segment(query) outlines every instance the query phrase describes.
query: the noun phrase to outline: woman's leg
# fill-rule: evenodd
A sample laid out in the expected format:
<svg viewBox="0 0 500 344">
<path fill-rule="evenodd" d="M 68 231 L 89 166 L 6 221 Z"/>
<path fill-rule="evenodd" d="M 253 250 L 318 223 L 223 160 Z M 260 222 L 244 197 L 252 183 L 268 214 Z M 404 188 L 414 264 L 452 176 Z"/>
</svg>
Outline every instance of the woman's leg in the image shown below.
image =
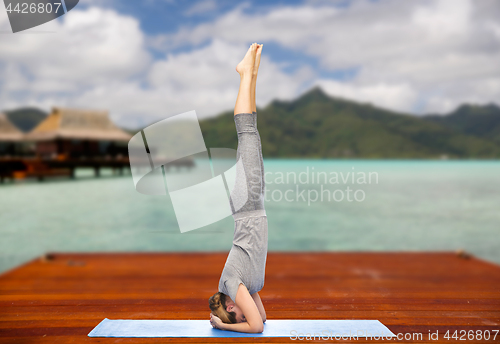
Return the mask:
<svg viewBox="0 0 500 344">
<path fill-rule="evenodd" d="M 254 67 L 253 70 L 253 74 L 251 90 L 252 94 L 251 93 L 252 105 L 252 113 L 255 114 L 255 126 L 257 129 L 257 123 L 256 100 L 256 84 L 260 62 L 263 45 L 264 44 L 260 44 L 257 48 Z M 265 197 L 265 192 L 264 190 L 265 186 L 264 173 L 264 169 L 262 153 L 262 147 L 261 142 L 260 135 L 258 135 L 259 143 L 259 148 L 261 167 L 262 188 L 261 192 Z"/>
<path fill-rule="evenodd" d="M 253 44 L 245 56 L 236 69 L 240 74 L 240 87 L 234 111 L 234 117 L 238 139 L 237 159 L 236 178 L 235 186 L 231 194 L 231 206 L 233 213 L 241 213 L 258 210 L 264 210 L 264 197 L 263 165 L 260 138 L 256 125 L 256 113 L 252 107 L 255 102 L 254 96 L 255 94 L 253 79 L 255 64 L 255 57 L 257 45 Z"/>
<path fill-rule="evenodd" d="M 260 60 L 263 44 L 257 46 L 256 50 L 255 61 L 253 70 L 252 74 L 251 95 L 251 101 L 252 113 L 256 112 L 256 84 L 259 66 L 260 64 Z"/>
<path fill-rule="evenodd" d="M 234 115 L 241 113 L 252 113 L 252 85 L 253 71 L 255 63 L 256 52 L 257 44 L 255 43 L 251 45 L 242 61 L 237 65 L 236 70 L 240 75 L 240 83 L 239 90 L 234 110 Z"/>
</svg>

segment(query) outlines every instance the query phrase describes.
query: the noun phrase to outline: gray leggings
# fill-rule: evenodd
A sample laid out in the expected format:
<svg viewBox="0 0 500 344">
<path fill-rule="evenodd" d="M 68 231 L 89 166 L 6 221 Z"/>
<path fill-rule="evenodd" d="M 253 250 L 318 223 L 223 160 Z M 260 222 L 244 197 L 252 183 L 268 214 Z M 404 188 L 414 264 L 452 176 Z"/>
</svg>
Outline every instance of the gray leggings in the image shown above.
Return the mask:
<svg viewBox="0 0 500 344">
<path fill-rule="evenodd" d="M 235 186 L 231 195 L 230 202 L 233 215 L 239 217 L 245 216 L 249 212 L 256 214 L 265 214 L 264 205 L 265 188 L 264 173 L 264 169 L 260 136 L 257 127 L 257 112 L 251 113 L 240 113 L 235 115 L 234 118 L 238 138 L 237 161 L 241 159 L 241 166 L 244 168 L 237 168 Z M 248 197 L 245 203 L 245 194 Z"/>
</svg>

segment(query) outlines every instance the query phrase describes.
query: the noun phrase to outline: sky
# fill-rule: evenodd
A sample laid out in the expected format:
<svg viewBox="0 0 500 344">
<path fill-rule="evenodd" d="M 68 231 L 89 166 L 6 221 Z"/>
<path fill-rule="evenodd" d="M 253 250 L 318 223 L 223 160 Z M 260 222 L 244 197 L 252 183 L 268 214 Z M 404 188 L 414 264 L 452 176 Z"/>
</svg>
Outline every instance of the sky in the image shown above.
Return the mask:
<svg viewBox="0 0 500 344">
<path fill-rule="evenodd" d="M 239 76 L 234 69 L 252 42 L 264 43 L 257 85 L 257 107 L 265 107 L 274 99 L 291 100 L 318 85 L 329 95 L 375 105 L 387 109 L 416 115 L 448 113 L 464 103 L 483 104 L 500 103 L 500 1 L 494 0 L 348 0 L 258 1 L 205 0 L 193 1 L 166 0 L 81 0 L 75 8 L 58 19 L 13 35 L 4 7 L 0 5 L 0 111 L 33 105 L 49 112 L 52 106 L 110 110 L 112 120 L 123 127 L 137 128 L 186 111 L 195 110 L 200 119 L 233 109 L 238 90 Z"/>
</svg>

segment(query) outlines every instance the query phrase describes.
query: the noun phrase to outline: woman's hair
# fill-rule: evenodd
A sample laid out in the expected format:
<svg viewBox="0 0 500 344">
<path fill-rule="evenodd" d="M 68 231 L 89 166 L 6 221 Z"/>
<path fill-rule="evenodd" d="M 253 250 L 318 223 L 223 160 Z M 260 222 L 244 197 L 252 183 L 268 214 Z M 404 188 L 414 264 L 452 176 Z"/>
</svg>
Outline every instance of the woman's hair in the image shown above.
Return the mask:
<svg viewBox="0 0 500 344">
<path fill-rule="evenodd" d="M 236 316 L 236 312 L 228 312 L 226 309 L 226 304 L 227 296 L 220 292 L 218 292 L 209 298 L 209 306 L 213 314 L 220 318 L 222 322 L 227 323 L 237 323 Z"/>
</svg>

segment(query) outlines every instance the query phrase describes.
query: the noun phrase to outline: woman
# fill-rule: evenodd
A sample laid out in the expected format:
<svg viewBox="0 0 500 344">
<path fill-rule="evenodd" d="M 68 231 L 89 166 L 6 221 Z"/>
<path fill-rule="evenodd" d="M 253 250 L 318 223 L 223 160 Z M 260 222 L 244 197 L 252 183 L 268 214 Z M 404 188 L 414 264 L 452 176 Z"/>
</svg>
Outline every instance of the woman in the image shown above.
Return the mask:
<svg viewBox="0 0 500 344">
<path fill-rule="evenodd" d="M 219 282 L 219 291 L 209 299 L 211 324 L 214 328 L 251 333 L 259 333 L 263 331 L 266 314 L 261 300 L 258 293 L 264 285 L 265 269 L 267 254 L 267 246 L 268 230 L 266 213 L 264 207 L 264 174 L 261 143 L 257 127 L 257 117 L 255 99 L 255 93 L 257 74 L 263 45 L 255 43 L 250 46 L 242 61 L 237 65 L 236 70 L 240 75 L 240 85 L 234 111 L 234 117 L 238 139 L 238 143 L 235 187 L 231 193 L 230 202 L 235 222 L 235 230 L 233 240 L 233 245 L 230 251 Z"/>
</svg>

